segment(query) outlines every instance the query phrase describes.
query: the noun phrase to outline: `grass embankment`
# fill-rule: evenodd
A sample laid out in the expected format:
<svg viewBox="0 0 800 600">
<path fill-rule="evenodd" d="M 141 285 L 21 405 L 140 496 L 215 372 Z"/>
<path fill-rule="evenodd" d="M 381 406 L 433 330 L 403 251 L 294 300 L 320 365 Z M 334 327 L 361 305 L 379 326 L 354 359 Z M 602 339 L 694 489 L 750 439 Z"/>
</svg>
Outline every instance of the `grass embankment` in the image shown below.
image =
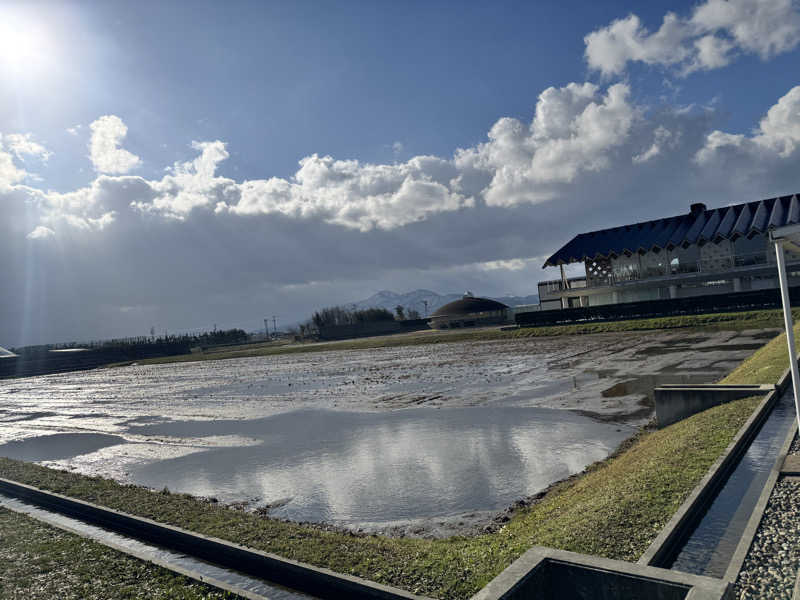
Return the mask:
<svg viewBox="0 0 800 600">
<path fill-rule="evenodd" d="M 538 502 L 519 510 L 499 532 L 466 538 L 458 537 L 445 540 L 391 539 L 378 536 L 361 536 L 259 517 L 184 495 L 159 492 L 0 458 L 0 476 L 289 557 L 439 598 L 465 598 L 473 594 L 533 544 L 632 561 L 639 557 L 750 416 L 760 399 L 748 398 L 718 406 L 661 430 L 642 432 L 611 457 L 588 468 L 583 474 L 553 486 Z M 729 376 L 732 381 L 754 383 L 775 382 L 787 361 L 784 336 L 773 339 Z"/>
<path fill-rule="evenodd" d="M 0 508 L 0 598 L 40 600 L 62 599 L 89 600 L 162 598 L 189 600 L 233 598 L 233 596 L 151 564 L 110 549 L 98 543 L 41 523 L 29 517 Z"/>
<path fill-rule="evenodd" d="M 356 350 L 403 346 L 473 341 L 507 340 L 555 336 L 688 328 L 719 329 L 756 329 L 782 326 L 782 313 L 778 310 L 763 310 L 742 312 L 655 318 L 568 325 L 533 327 L 502 331 L 498 328 L 486 328 L 474 330 L 442 331 L 429 330 L 406 334 L 365 338 L 334 342 L 288 344 L 284 342 L 249 345 L 232 349 L 218 349 L 184 355 L 138 360 L 137 364 L 156 364 L 278 355 L 339 350 Z M 795 314 L 795 318 L 800 318 L 800 309 Z"/>
</svg>

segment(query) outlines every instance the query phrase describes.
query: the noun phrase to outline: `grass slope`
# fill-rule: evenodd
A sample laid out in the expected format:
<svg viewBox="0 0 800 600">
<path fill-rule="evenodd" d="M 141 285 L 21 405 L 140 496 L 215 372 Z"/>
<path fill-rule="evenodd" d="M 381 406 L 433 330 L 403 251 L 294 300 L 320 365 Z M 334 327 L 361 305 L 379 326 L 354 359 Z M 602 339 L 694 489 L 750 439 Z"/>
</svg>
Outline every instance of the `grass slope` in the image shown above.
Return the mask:
<svg viewBox="0 0 800 600">
<path fill-rule="evenodd" d="M 149 563 L 131 557 L 84 538 L 41 523 L 29 517 L 0 508 L 0 598 L 42 600 L 57 598 L 65 600 L 147 599 L 214 600 L 235 597 Z"/>
</svg>

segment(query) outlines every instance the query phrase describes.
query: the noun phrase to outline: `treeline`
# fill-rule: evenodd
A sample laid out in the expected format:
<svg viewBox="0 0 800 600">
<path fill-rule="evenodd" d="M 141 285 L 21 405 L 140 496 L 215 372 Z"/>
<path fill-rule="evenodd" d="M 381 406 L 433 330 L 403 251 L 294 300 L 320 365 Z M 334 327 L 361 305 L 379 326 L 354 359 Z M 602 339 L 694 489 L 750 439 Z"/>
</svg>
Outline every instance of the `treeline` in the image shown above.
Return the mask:
<svg viewBox="0 0 800 600">
<path fill-rule="evenodd" d="M 51 350 L 62 350 L 74 348 L 84 348 L 94 350 L 101 350 L 126 349 L 150 346 L 204 346 L 239 343 L 249 340 L 249 335 L 242 329 L 235 328 L 227 330 L 220 330 L 191 334 L 169 334 L 120 338 L 105 340 L 94 340 L 86 342 L 73 342 L 57 344 L 39 345 L 12 349 L 16 354 L 44 352 Z"/>
<path fill-rule="evenodd" d="M 351 309 L 340 306 L 326 307 L 314 312 L 311 318 L 299 324 L 296 329 L 290 330 L 291 335 L 301 338 L 318 337 L 324 330 L 340 326 L 351 326 L 366 325 L 372 323 L 402 321 L 421 318 L 417 310 L 410 310 L 406 312 L 403 306 L 397 306 L 394 313 L 387 309 L 383 308 Z"/>
<path fill-rule="evenodd" d="M 383 308 L 355 309 L 349 309 L 339 306 L 325 308 L 314 312 L 311 318 L 299 324 L 296 330 L 289 331 L 297 338 L 319 337 L 320 332 L 326 328 L 344 325 L 354 325 L 394 320 L 394 315 L 389 311 Z"/>
</svg>

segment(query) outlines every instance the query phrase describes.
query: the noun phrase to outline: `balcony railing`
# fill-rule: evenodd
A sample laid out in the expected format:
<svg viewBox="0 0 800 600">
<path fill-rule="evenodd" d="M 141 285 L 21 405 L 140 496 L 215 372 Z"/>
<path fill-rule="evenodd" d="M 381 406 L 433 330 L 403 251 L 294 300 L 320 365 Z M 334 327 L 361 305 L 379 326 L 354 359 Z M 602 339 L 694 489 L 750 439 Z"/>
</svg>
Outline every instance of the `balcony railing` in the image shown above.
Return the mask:
<svg viewBox="0 0 800 600">
<path fill-rule="evenodd" d="M 538 284 L 540 296 L 559 292 L 571 289 L 606 287 L 624 283 L 656 278 L 667 278 L 680 275 L 696 273 L 721 273 L 736 269 L 768 264 L 767 251 L 758 253 L 744 254 L 686 262 L 670 263 L 662 268 L 651 266 L 643 270 L 635 267 L 602 276 L 568 278 L 566 287 L 562 279 L 543 281 Z M 795 262 L 800 261 L 800 256 L 787 256 L 788 262 Z"/>
</svg>

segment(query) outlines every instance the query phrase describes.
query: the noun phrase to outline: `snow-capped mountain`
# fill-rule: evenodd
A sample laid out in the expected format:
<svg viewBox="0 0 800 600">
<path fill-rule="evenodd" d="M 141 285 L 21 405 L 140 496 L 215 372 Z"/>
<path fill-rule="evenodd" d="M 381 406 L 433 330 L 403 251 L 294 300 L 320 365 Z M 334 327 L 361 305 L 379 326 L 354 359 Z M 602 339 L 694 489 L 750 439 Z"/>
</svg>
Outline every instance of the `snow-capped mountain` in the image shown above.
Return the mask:
<svg viewBox="0 0 800 600">
<path fill-rule="evenodd" d="M 384 308 L 393 312 L 399 304 L 407 310 L 415 310 L 425 317 L 425 304 L 427 300 L 427 315 L 431 314 L 441 306 L 462 297 L 463 293 L 447 294 L 441 294 L 429 290 L 420 289 L 401 294 L 387 290 L 381 291 L 366 299 L 350 304 L 343 305 L 346 307 L 358 309 L 375 308 Z M 514 296 L 496 297 L 490 297 L 510 306 L 524 304 L 536 304 L 539 300 L 537 294 L 523 297 Z"/>
</svg>

